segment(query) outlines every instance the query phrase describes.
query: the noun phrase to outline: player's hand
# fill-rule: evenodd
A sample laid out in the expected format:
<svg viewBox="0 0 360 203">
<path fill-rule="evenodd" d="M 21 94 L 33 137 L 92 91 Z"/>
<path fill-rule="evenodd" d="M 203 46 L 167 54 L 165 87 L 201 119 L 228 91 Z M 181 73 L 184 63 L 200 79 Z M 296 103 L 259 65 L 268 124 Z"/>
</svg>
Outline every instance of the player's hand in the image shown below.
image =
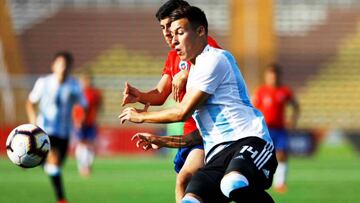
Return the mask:
<svg viewBox="0 0 360 203">
<path fill-rule="evenodd" d="M 188 76 L 188 71 L 182 70 L 184 71 L 181 71 L 174 76 L 172 83 L 172 87 L 173 99 L 178 102 L 180 102 L 180 96 L 182 92 L 186 87 L 187 80 Z"/>
<path fill-rule="evenodd" d="M 158 145 L 153 143 L 153 140 L 155 140 L 157 136 L 149 133 L 136 133 L 131 139 L 132 141 L 136 140 L 136 146 L 139 148 L 141 148 L 146 151 L 150 149 L 152 149 L 156 150 L 162 148 Z"/>
<path fill-rule="evenodd" d="M 136 109 L 132 107 L 129 107 L 123 110 L 123 112 L 117 117 L 120 119 L 120 123 L 122 124 L 126 121 L 129 121 L 135 123 L 142 123 L 143 121 L 141 113 Z"/>
<path fill-rule="evenodd" d="M 135 103 L 139 101 L 140 91 L 136 88 L 132 86 L 127 82 L 125 82 L 125 85 L 123 93 L 123 97 L 122 106 L 123 106 L 130 103 Z"/>
</svg>

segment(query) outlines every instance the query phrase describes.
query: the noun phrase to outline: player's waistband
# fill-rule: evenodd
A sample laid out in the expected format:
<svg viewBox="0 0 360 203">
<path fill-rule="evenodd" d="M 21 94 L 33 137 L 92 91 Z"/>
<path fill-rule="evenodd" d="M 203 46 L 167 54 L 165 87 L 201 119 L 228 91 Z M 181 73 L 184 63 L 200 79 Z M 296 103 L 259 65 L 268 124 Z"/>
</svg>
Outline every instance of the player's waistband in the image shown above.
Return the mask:
<svg viewBox="0 0 360 203">
<path fill-rule="evenodd" d="M 239 140 L 234 140 L 236 141 L 228 141 L 220 143 L 217 144 L 213 146 L 205 156 L 205 162 L 209 162 L 213 156 L 214 156 L 220 151 L 224 149 L 234 143 L 238 141 Z"/>
</svg>

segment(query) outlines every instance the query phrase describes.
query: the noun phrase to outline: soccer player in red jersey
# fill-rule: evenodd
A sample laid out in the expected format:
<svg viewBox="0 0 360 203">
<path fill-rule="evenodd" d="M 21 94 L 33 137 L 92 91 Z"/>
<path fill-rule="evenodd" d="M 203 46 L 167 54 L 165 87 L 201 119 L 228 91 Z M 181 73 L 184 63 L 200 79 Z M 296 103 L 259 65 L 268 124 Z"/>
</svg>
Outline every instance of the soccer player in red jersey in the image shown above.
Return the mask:
<svg viewBox="0 0 360 203">
<path fill-rule="evenodd" d="M 88 177 L 91 173 L 91 168 L 94 160 L 95 154 L 95 140 L 97 133 L 97 120 L 96 122 L 98 112 L 101 106 L 102 100 L 101 92 L 92 85 L 92 79 L 90 75 L 85 74 L 80 77 L 80 81 L 83 88 L 83 93 L 88 105 L 86 113 L 84 109 L 79 105 L 74 106 L 73 111 L 73 117 L 75 129 L 75 134 L 77 137 L 79 142 L 77 144 L 75 150 L 75 155 L 77 160 L 78 168 L 81 176 Z"/>
<path fill-rule="evenodd" d="M 276 191 L 280 193 L 286 192 L 287 161 L 288 157 L 287 153 L 288 149 L 288 136 L 287 129 L 293 129 L 296 125 L 299 114 L 299 105 L 295 98 L 291 89 L 282 83 L 281 72 L 281 68 L 278 64 L 273 64 L 268 66 L 265 72 L 264 77 L 265 84 L 259 87 L 256 92 L 253 100 L 254 106 L 260 110 L 263 114 L 269 130 L 270 135 L 273 140 L 275 146 L 277 158 L 279 162 L 277 170 L 274 176 L 274 186 Z M 285 112 L 288 105 L 292 106 L 292 115 L 290 120 L 287 124 Z"/>
<path fill-rule="evenodd" d="M 145 104 L 145 106 L 152 105 L 162 105 L 167 99 L 170 94 L 173 93 L 173 97 L 175 101 L 180 102 L 185 94 L 185 88 L 190 66 L 190 62 L 181 60 L 172 46 L 172 37 L 170 31 L 170 26 L 171 24 L 169 16 L 171 12 L 181 6 L 190 6 L 186 1 L 178 0 L 171 0 L 168 1 L 160 7 L 156 14 L 156 18 L 158 19 L 165 41 L 171 49 L 168 54 L 163 71 L 162 77 L 155 88 L 147 92 L 142 92 L 137 89 L 126 82 L 124 92 L 123 105 L 138 102 Z M 186 187 L 192 176 L 198 169 L 204 165 L 204 155 L 203 144 L 199 145 L 195 145 L 191 147 L 179 148 L 178 152 L 174 160 L 175 170 L 177 174 L 175 193 L 176 195 L 176 201 L 179 202 L 184 195 Z M 195 121 L 190 117 L 184 124 L 183 134 L 189 134 L 197 129 Z M 208 44 L 213 47 L 220 48 L 216 41 L 210 37 L 208 37 Z"/>
</svg>

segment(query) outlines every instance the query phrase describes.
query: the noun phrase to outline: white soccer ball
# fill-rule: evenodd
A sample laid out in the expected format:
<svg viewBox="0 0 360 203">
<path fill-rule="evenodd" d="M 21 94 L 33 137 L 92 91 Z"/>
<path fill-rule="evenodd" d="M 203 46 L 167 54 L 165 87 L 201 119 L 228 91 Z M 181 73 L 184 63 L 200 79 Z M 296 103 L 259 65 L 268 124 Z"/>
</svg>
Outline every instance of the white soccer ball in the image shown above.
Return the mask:
<svg viewBox="0 0 360 203">
<path fill-rule="evenodd" d="M 50 141 L 49 137 L 40 127 L 30 124 L 24 124 L 19 126 L 12 130 L 7 139 L 6 144 L 7 154 L 10 160 L 15 164 L 21 167 L 26 168 L 31 168 L 40 165 L 45 159 L 50 149 Z"/>
</svg>

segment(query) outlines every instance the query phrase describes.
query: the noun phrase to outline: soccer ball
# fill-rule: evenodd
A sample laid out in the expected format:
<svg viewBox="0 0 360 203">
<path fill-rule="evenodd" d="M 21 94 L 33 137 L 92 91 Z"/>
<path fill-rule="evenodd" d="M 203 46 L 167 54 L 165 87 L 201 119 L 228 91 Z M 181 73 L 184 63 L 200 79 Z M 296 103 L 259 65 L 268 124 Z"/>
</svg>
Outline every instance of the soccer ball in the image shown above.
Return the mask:
<svg viewBox="0 0 360 203">
<path fill-rule="evenodd" d="M 40 165 L 45 159 L 50 149 L 50 141 L 49 137 L 42 129 L 37 126 L 30 124 L 24 124 L 19 126 L 12 130 L 7 139 L 6 144 L 7 154 L 10 160 L 15 164 L 21 167 L 26 168 L 31 168 Z"/>
</svg>

